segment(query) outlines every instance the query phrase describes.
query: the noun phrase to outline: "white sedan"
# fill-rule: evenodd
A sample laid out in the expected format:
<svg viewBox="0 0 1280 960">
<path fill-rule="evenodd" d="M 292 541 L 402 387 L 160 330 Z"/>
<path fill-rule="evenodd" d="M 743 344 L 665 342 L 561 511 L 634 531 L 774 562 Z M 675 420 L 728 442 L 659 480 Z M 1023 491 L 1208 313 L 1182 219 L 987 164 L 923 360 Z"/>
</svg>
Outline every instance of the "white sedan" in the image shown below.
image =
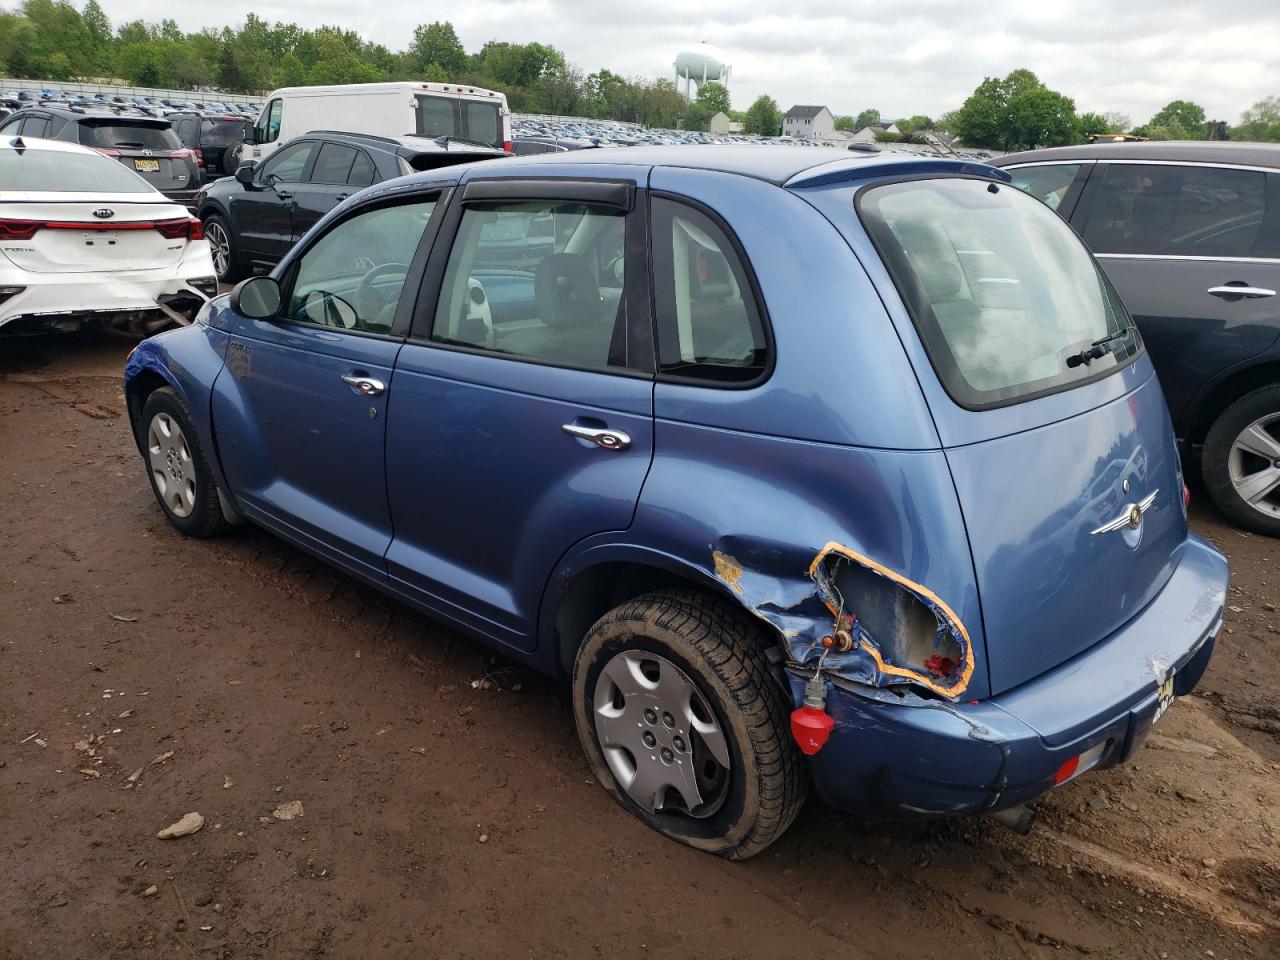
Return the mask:
<svg viewBox="0 0 1280 960">
<path fill-rule="evenodd" d="M 186 324 L 218 290 L 210 250 L 200 221 L 114 159 L 77 144 L 17 137 L 0 140 L 0 336 L 117 327 L 148 334 L 169 324 Z"/>
</svg>

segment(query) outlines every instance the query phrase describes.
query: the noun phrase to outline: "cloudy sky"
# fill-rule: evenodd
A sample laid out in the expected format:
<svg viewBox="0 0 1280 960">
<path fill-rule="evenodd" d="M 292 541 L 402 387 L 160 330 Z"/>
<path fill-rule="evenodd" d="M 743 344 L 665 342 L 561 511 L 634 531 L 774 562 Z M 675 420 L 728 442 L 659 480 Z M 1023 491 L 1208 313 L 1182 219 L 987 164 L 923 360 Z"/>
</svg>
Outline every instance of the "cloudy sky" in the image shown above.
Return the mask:
<svg viewBox="0 0 1280 960">
<path fill-rule="evenodd" d="M 705 39 L 720 45 L 733 68 L 730 86 L 735 107 L 744 108 L 760 93 L 769 93 L 785 108 L 794 103 L 826 103 L 839 115 L 875 106 L 887 117 L 940 113 L 958 106 L 983 78 L 1024 66 L 1033 69 L 1048 85 L 1075 98 L 1078 110 L 1121 111 L 1140 124 L 1170 99 L 1192 99 L 1204 106 L 1210 118 L 1236 121 L 1241 111 L 1262 97 L 1280 93 L 1280 1 L 1267 0 L 1077 0 L 958 2 L 954 0 L 762 0 L 749 5 L 737 0 L 653 0 L 615 4 L 596 0 L 472 0 L 443 8 L 405 0 L 381 0 L 370 8 L 342 0 L 280 0 L 171 5 L 159 10 L 151 0 L 99 0 L 114 22 L 171 15 L 187 30 L 242 20 L 248 12 L 307 26 L 337 23 L 397 50 L 406 47 L 416 23 L 450 18 L 469 52 L 492 40 L 551 42 L 588 73 L 602 66 L 626 75 L 669 76 L 678 50 Z"/>
</svg>

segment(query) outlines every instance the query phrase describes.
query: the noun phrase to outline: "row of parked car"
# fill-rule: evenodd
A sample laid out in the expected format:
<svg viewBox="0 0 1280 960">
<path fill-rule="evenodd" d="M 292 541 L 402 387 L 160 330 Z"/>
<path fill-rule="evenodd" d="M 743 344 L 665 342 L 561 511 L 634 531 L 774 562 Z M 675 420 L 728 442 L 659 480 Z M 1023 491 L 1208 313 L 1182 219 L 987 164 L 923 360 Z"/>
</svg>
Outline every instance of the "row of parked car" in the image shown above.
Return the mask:
<svg viewBox="0 0 1280 960">
<path fill-rule="evenodd" d="M 96 93 L 92 95 L 64 92 L 47 88 L 35 93 L 25 90 L 8 90 L 0 94 L 0 107 L 11 110 L 38 105 L 104 107 L 111 109 L 134 109 L 162 116 L 167 110 L 187 110 L 215 114 L 237 113 L 247 116 L 257 114 L 258 104 L 227 99 L 187 100 L 149 96 Z"/>
<path fill-rule="evenodd" d="M 659 129 L 605 121 L 520 117 L 512 121 L 516 155 L 523 155 L 599 147 L 652 145 L 747 143 L 787 144 L 799 141 L 744 136 L 739 134 L 714 134 L 698 131 Z"/>
<path fill-rule="evenodd" d="M 757 853 L 787 830 L 811 782 L 833 804 L 865 814 L 912 817 L 992 811 L 1025 826 L 1027 802 L 1093 769 L 1122 762 L 1205 669 L 1221 625 L 1228 571 L 1222 554 L 1188 532 L 1183 457 L 1199 459 L 1210 496 L 1242 527 L 1280 535 L 1280 283 L 1280 150 L 1240 144 L 1118 144 L 1007 156 L 999 166 L 902 154 L 718 144 L 647 145 L 514 159 L 491 144 L 506 136 L 498 103 L 487 144 L 460 134 L 391 136 L 318 130 L 282 135 L 306 107 L 285 96 L 254 125 L 251 146 L 270 151 L 194 194 L 194 218 L 153 191 L 134 141 L 102 147 L 11 136 L 0 141 L 0 326 L 37 328 L 127 291 L 173 312 L 174 288 L 201 304 L 196 322 L 141 342 L 125 371 L 130 421 L 157 501 L 176 530 L 204 537 L 247 519 L 516 658 L 571 682 L 577 730 L 597 780 L 630 812 L 670 837 L 735 859 Z M 430 103 L 414 107 L 421 121 L 460 123 Z M 217 279 L 240 281 L 229 297 L 210 299 Z"/>
</svg>

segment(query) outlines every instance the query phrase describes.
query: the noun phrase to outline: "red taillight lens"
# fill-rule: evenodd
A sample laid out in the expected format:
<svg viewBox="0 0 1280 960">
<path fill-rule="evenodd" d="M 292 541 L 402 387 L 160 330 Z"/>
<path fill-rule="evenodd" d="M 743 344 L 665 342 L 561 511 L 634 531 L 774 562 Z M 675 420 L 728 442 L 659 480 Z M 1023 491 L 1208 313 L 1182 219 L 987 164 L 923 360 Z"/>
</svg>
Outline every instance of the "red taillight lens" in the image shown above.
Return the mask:
<svg viewBox="0 0 1280 960">
<path fill-rule="evenodd" d="M 182 219 L 154 223 L 155 228 L 167 239 L 178 239 L 199 240 L 205 237 L 202 222 L 195 218 Z"/>
<path fill-rule="evenodd" d="M 513 153 L 513 142 L 509 140 L 505 140 L 503 144 L 503 150 L 508 153 Z"/>
<path fill-rule="evenodd" d="M 1076 774 L 1080 760 L 1080 756 L 1074 756 L 1063 762 L 1054 775 L 1053 781 L 1055 786 L 1060 785 L 1071 779 Z"/>
<path fill-rule="evenodd" d="M 203 168 L 204 164 L 202 148 L 194 148 L 194 154 L 197 166 L 198 167 Z"/>
<path fill-rule="evenodd" d="M 0 240 L 31 240 L 42 225 L 40 222 L 32 221 L 5 219 L 0 219 Z"/>
<path fill-rule="evenodd" d="M 1189 508 L 1191 501 L 1191 492 L 1188 486 L 1184 482 L 1184 507 L 1189 510 Z"/>
<path fill-rule="evenodd" d="M 195 157 L 195 153 L 190 149 L 183 148 L 178 150 L 172 151 L 169 156 L 174 159 L 190 159 Z"/>
</svg>

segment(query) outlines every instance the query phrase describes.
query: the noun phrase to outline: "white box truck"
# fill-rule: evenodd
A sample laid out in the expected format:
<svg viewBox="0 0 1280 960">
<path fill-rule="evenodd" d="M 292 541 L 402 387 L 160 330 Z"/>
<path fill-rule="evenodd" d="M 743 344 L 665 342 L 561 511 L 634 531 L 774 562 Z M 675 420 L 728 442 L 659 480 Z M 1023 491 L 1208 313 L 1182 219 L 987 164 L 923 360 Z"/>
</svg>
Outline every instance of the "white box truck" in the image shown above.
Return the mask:
<svg viewBox="0 0 1280 960">
<path fill-rule="evenodd" d="M 261 160 L 290 139 L 315 130 L 341 131 L 394 137 L 415 135 L 433 138 L 446 137 L 475 142 L 511 152 L 511 122 L 506 97 L 500 92 L 454 83 L 388 82 L 378 83 L 282 88 L 271 93 L 253 125 L 247 127 L 241 160 Z"/>
</svg>

